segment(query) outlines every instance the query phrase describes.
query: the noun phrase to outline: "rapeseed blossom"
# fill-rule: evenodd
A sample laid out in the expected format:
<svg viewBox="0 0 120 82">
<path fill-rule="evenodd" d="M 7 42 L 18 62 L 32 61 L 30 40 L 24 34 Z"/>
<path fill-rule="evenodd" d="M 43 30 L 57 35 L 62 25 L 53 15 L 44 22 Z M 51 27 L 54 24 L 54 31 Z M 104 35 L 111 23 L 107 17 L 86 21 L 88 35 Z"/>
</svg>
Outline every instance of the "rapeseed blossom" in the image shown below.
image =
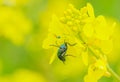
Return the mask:
<svg viewBox="0 0 120 82">
<path fill-rule="evenodd" d="M 98 58 L 100 59 L 96 60 L 96 62 L 95 62 L 89 66 L 88 70 L 88 74 L 85 76 L 84 81 L 87 82 L 96 82 L 103 76 L 108 76 L 109 78 L 110 74 L 107 70 L 107 66 L 106 68 L 107 62 L 105 57 L 101 57 L 103 58 Z"/>
<path fill-rule="evenodd" d="M 58 50 L 60 48 L 61 44 L 64 44 L 64 42 L 67 42 L 72 44 L 76 43 L 76 45 L 74 46 L 68 46 L 68 50 L 67 50 L 65 55 L 70 54 L 80 57 L 81 55 L 84 64 L 89 67 L 88 70 L 88 74 L 85 76 L 84 81 L 87 82 L 96 82 L 103 76 L 110 76 L 110 74 L 108 70 L 107 69 L 107 65 L 108 65 L 105 55 L 110 53 L 112 50 L 113 45 L 112 42 L 112 36 L 116 23 L 114 22 L 110 23 L 103 15 L 100 15 L 96 17 L 94 14 L 94 10 L 91 4 L 89 3 L 86 4 L 88 5 L 80 9 L 76 9 L 72 4 L 70 4 L 68 9 L 65 11 L 63 16 L 59 18 L 55 15 L 53 15 L 52 20 L 50 23 L 49 29 L 48 30 L 48 34 L 47 38 L 43 41 L 43 48 L 47 49 L 52 48 L 54 52 L 52 56 L 51 55 L 50 64 L 51 64 L 56 57 Z M 94 59 L 90 59 L 93 55 Z"/>
<path fill-rule="evenodd" d="M 70 46 L 67 52 L 67 54 L 71 54 L 72 55 L 77 54 L 75 55 L 80 55 L 80 52 L 79 52 L 82 46 L 79 41 L 74 35 L 73 37 L 73 33 L 67 26 L 65 27 L 59 20 L 55 15 L 53 15 L 52 20 L 50 24 L 50 26 L 48 36 L 44 41 L 43 44 L 43 48 L 47 49 L 52 48 L 53 48 L 55 52 L 52 56 L 50 62 L 51 64 L 52 62 L 55 58 L 57 52 L 56 52 L 58 48 L 54 46 L 59 46 L 65 42 L 67 42 L 71 44 L 76 44 L 74 43 L 78 44 L 74 46 Z M 73 52 L 74 49 L 75 52 Z"/>
</svg>

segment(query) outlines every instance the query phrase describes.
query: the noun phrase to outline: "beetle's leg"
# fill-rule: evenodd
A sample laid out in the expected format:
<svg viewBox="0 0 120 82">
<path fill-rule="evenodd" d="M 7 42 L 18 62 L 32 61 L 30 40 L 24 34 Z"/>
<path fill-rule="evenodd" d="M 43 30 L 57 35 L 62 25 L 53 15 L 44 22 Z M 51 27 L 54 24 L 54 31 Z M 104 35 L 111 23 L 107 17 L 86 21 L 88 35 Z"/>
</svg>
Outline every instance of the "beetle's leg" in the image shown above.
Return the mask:
<svg viewBox="0 0 120 82">
<path fill-rule="evenodd" d="M 49 46 L 60 47 L 57 42 L 56 40 L 56 45 L 53 44 Z"/>
<path fill-rule="evenodd" d="M 57 42 L 56 40 L 56 45 L 59 46 Z"/>
<path fill-rule="evenodd" d="M 78 43 L 71 44 L 67 42 L 67 44 L 71 46 L 74 46 Z"/>
<path fill-rule="evenodd" d="M 64 52 L 60 55 L 64 57 L 66 56 L 66 52 Z"/>
<path fill-rule="evenodd" d="M 69 56 L 76 57 L 76 56 L 68 54 L 64 56 Z"/>
<path fill-rule="evenodd" d="M 64 43 L 65 43 L 71 46 L 75 46 L 77 43 L 72 44 L 68 42 L 67 43 L 65 39 L 64 38 Z"/>
<path fill-rule="evenodd" d="M 49 46 L 59 47 L 61 46 L 57 45 L 52 44 L 52 45 Z"/>
<path fill-rule="evenodd" d="M 57 45 L 51 45 L 49 46 L 60 47 Z"/>
</svg>

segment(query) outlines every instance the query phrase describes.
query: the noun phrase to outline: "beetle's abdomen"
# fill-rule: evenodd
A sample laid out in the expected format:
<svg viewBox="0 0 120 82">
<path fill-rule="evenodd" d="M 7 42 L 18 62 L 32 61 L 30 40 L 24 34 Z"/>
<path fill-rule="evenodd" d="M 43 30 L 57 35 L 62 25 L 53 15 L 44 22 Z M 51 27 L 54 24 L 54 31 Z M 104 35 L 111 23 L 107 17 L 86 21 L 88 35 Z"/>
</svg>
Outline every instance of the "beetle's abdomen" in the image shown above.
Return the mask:
<svg viewBox="0 0 120 82">
<path fill-rule="evenodd" d="M 58 58 L 62 61 L 64 62 L 65 60 L 65 56 L 59 55 Z"/>
<path fill-rule="evenodd" d="M 58 55 L 57 53 L 59 59 L 64 62 L 65 60 L 66 49 L 59 49 L 58 51 Z"/>
</svg>

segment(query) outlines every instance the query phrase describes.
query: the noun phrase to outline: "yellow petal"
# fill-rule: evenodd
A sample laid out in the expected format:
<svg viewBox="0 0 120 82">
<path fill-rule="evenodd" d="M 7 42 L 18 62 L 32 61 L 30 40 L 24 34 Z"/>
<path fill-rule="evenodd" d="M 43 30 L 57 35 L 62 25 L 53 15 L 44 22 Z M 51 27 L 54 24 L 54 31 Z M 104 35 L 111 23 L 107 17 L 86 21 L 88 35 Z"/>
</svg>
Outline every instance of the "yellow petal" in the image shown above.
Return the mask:
<svg viewBox="0 0 120 82">
<path fill-rule="evenodd" d="M 52 18 L 51 23 L 50 21 L 49 32 L 51 33 L 59 35 L 68 34 L 70 34 L 71 33 L 69 28 L 64 26 L 60 21 L 56 15 L 53 15 Z"/>
<path fill-rule="evenodd" d="M 89 23 L 85 25 L 83 29 L 84 34 L 88 37 L 92 37 L 94 32 L 94 28 L 93 28 L 92 24 Z"/>
<path fill-rule="evenodd" d="M 55 58 L 57 54 L 57 52 L 54 52 L 50 59 L 49 64 L 52 64 L 55 59 Z"/>
<path fill-rule="evenodd" d="M 95 36 L 99 39 L 104 40 L 108 40 L 109 38 L 109 33 L 108 29 L 110 28 L 107 27 L 106 18 L 105 20 L 104 16 L 99 16 L 96 18 L 95 25 L 95 34 L 96 32 Z"/>
<path fill-rule="evenodd" d="M 70 36 L 66 38 L 68 38 L 67 42 L 70 43 L 68 44 L 68 47 L 67 54 L 69 54 L 77 57 L 80 56 L 81 52 L 81 48 L 83 47 L 79 40 L 75 37 L 74 36 Z M 72 46 L 69 45 L 70 44 L 74 46 Z M 73 44 L 76 44 L 74 45 Z"/>
<path fill-rule="evenodd" d="M 113 47 L 113 43 L 112 40 L 104 40 L 106 41 L 102 41 L 100 45 L 101 50 L 106 54 L 108 54 L 112 51 Z"/>
<path fill-rule="evenodd" d="M 49 33 L 47 37 L 43 42 L 42 48 L 43 47 L 44 49 L 48 49 L 52 46 L 49 45 L 55 45 L 56 38 L 55 37 L 53 34 Z"/>
<path fill-rule="evenodd" d="M 87 67 L 88 65 L 88 55 L 87 50 L 86 52 L 82 52 L 82 58 L 83 62 Z"/>
<path fill-rule="evenodd" d="M 91 4 L 89 3 L 87 3 L 87 5 L 88 13 L 90 17 L 94 17 L 94 10 Z"/>
</svg>

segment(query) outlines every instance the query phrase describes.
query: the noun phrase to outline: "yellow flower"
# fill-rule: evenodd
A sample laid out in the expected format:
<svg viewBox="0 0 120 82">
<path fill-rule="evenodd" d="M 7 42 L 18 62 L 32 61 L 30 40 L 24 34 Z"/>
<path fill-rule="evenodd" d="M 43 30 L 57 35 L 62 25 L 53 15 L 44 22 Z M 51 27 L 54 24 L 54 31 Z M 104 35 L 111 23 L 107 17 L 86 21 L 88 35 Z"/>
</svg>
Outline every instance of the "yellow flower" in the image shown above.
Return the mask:
<svg viewBox="0 0 120 82">
<path fill-rule="evenodd" d="M 104 52 L 105 54 L 109 54 L 112 50 L 113 45 L 112 40 L 112 36 L 114 29 L 114 28 L 116 24 L 117 23 L 113 22 L 109 23 L 109 19 L 108 21 L 104 16 L 100 15 L 97 17 L 94 16 L 94 11 L 91 5 L 88 3 L 87 5 L 88 13 L 90 17 L 86 18 L 84 22 L 86 23 L 83 25 L 83 29 L 82 30 L 83 36 L 86 42 L 89 46 L 93 46 L 92 47 L 101 49 L 103 53 Z"/>
<path fill-rule="evenodd" d="M 97 17 L 95 17 L 94 12 L 94 10 L 91 4 L 89 3 L 86 4 L 88 5 L 84 7 L 79 10 L 75 8 L 72 4 L 70 4 L 68 9 L 64 12 L 64 16 L 60 19 L 62 23 L 66 25 L 73 31 L 77 34 L 79 33 L 83 35 L 82 36 L 85 40 L 88 45 L 89 43 L 91 47 L 92 46 L 96 47 L 101 48 L 102 51 L 106 54 L 110 53 L 112 49 L 112 41 L 111 36 L 112 36 L 115 25 L 115 23 L 113 22 L 110 24 L 106 18 L 104 16 L 100 15 Z M 109 47 L 106 46 L 110 45 L 109 46 Z M 108 44 L 105 43 L 110 43 Z M 101 45 L 102 43 L 102 47 Z M 94 44 L 95 43 L 97 44 Z"/>
<path fill-rule="evenodd" d="M 88 74 L 85 76 L 84 81 L 87 82 L 98 82 L 99 79 L 104 76 L 108 73 L 107 77 L 108 75 L 109 77 L 109 72 L 107 70 L 107 66 L 106 68 L 107 64 L 106 59 L 102 57 L 103 58 L 101 58 L 97 60 L 96 61 L 96 62 L 90 65 L 88 69 Z"/>
<path fill-rule="evenodd" d="M 86 66 L 89 65 L 88 72 L 88 74 L 84 77 L 85 82 L 96 82 L 103 76 L 109 76 L 110 74 L 107 70 L 108 66 L 107 65 L 107 61 L 104 55 L 109 54 L 112 50 L 113 45 L 112 40 L 112 36 L 114 28 L 116 24 L 115 22 L 109 23 L 109 19 L 108 21 L 104 16 L 100 15 L 96 17 L 95 18 L 94 11 L 94 10 L 91 4 L 89 3 L 86 4 L 88 5 L 84 7 L 80 9 L 81 10 L 75 8 L 74 6 L 70 4 L 68 9 L 65 11 L 64 12 L 64 16 L 61 17 L 60 20 L 56 17 L 58 16 L 53 15 L 52 20 L 50 23 L 50 25 L 48 31 L 48 35 L 46 39 L 44 40 L 43 44 L 43 48 L 50 49 L 48 48 L 52 48 L 53 55 L 51 56 L 50 63 L 51 64 L 54 60 L 57 54 L 59 58 L 59 55 L 68 55 L 76 56 L 81 54 L 83 62 Z M 64 51 L 65 54 L 60 54 L 61 50 L 60 52 L 61 47 L 63 47 L 63 43 L 64 45 L 66 41 L 69 48 Z M 89 57 L 93 58 L 92 57 L 96 60 L 93 64 L 93 60 L 90 60 L 90 63 L 89 60 L 90 58 Z M 72 46 L 69 44 L 73 44 L 75 43 L 77 45 Z M 64 47 L 66 47 L 65 44 Z M 58 67 L 57 70 L 59 70 Z"/>
<path fill-rule="evenodd" d="M 75 8 L 72 4 L 69 4 L 69 8 L 64 12 L 64 16 L 62 17 L 61 18 L 61 22 L 68 25 L 70 27 L 71 27 L 72 30 L 76 32 L 80 32 L 82 27 L 83 27 L 85 23 L 92 20 L 93 18 L 94 20 L 94 11 L 91 4 L 89 3 L 87 3 L 87 6 L 82 8 L 79 10 Z"/>
<path fill-rule="evenodd" d="M 89 19 L 90 22 L 86 21 L 85 20 L 86 24 L 84 25 L 83 32 L 85 35 L 86 36 L 89 38 L 94 37 L 101 40 L 108 40 L 112 34 L 113 32 L 114 26 L 115 28 L 115 23 L 113 23 L 110 25 L 109 25 L 104 16 L 101 15 L 95 18 L 94 17 L 93 13 L 92 16 L 93 16 L 92 19 Z M 91 14 L 93 11 L 94 10 L 91 10 Z M 89 7 L 88 9 L 90 10 Z"/>
<path fill-rule="evenodd" d="M 93 47 L 94 50 L 99 49 L 103 52 L 103 53 L 108 54 L 112 51 L 112 41 L 111 37 L 113 32 L 114 26 L 115 28 L 115 23 L 114 23 L 111 25 L 108 23 L 104 16 L 101 15 L 97 17 L 95 17 L 94 12 L 94 10 L 91 4 L 89 3 L 86 4 L 88 5 L 84 7 L 79 10 L 75 8 L 72 4 L 70 4 L 68 9 L 64 12 L 64 16 L 60 18 L 60 21 L 54 14 L 52 21 L 51 20 L 48 36 L 44 41 L 43 46 L 44 48 L 48 48 L 52 47 L 49 45 L 56 45 L 56 44 L 60 46 L 62 44 L 66 41 L 70 43 L 79 43 L 80 45 L 77 49 L 81 47 L 81 45 L 87 48 L 88 46 Z M 81 51 L 82 56 L 83 60 L 83 61 L 87 66 L 88 59 L 86 54 L 89 54 L 88 51 L 84 51 L 82 48 L 83 52 Z M 79 36 L 83 36 L 81 38 L 83 38 L 87 46 L 84 45 L 84 43 L 82 43 L 80 38 Z M 52 56 L 52 61 L 55 57 L 56 56 Z"/>
<path fill-rule="evenodd" d="M 47 49 L 51 48 L 55 49 L 54 50 L 53 49 L 54 53 L 51 57 L 50 64 L 52 63 L 55 58 L 55 57 L 57 54 L 59 47 L 66 42 L 68 43 L 68 49 L 66 53 L 68 55 L 72 55 L 70 56 L 74 55 L 72 56 L 76 55 L 75 56 L 80 54 L 81 44 L 77 38 L 75 37 L 73 32 L 66 26 L 61 23 L 57 17 L 58 16 L 53 15 L 52 20 L 49 27 L 48 32 L 49 30 L 47 38 L 43 41 L 43 48 Z M 73 45 L 71 44 L 77 44 L 73 46 L 69 46 L 71 45 Z"/>
<path fill-rule="evenodd" d="M 114 23 L 111 25 L 110 26 L 108 22 L 107 24 L 105 17 L 101 16 L 99 16 L 92 22 L 86 23 L 83 29 L 83 32 L 86 37 L 88 37 L 86 39 L 87 43 L 90 43 L 90 45 L 101 49 L 105 54 L 109 54 L 112 50 L 112 49 L 113 45 L 112 47 L 113 42 L 112 44 L 112 37 L 111 39 L 112 35 L 115 25 L 115 23 Z"/>
</svg>

